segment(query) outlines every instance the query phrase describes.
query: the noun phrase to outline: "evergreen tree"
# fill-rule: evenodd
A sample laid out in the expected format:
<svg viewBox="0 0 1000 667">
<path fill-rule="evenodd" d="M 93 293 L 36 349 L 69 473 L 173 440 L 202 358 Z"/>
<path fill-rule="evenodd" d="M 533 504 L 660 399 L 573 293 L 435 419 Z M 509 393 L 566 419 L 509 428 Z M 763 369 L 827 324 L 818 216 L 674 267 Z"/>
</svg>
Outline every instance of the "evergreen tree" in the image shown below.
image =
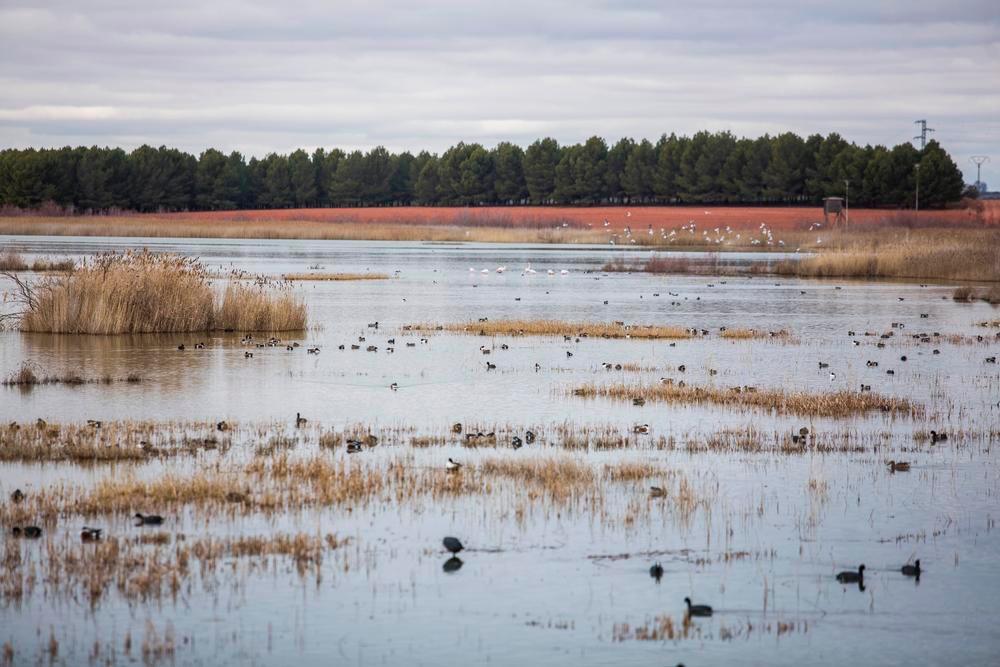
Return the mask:
<svg viewBox="0 0 1000 667">
<path fill-rule="evenodd" d="M 561 158 L 561 152 L 558 142 L 550 137 L 536 141 L 526 150 L 523 165 L 525 180 L 529 195 L 533 203 L 540 204 L 551 200 L 555 191 L 555 169 Z"/>
</svg>

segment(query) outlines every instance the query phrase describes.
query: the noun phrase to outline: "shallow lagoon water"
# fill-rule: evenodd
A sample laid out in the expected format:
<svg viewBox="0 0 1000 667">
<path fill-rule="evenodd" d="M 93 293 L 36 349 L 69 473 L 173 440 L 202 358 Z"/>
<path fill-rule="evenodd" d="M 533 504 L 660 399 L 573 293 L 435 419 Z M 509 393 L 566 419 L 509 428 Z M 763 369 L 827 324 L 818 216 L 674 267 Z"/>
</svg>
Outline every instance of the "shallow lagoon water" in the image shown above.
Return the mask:
<svg viewBox="0 0 1000 667">
<path fill-rule="evenodd" d="M 60 637 L 56 663 L 77 664 L 105 642 L 101 656 L 124 660 L 123 638 L 173 632 L 176 662 L 203 664 L 450 664 L 454 663 L 617 664 L 992 663 L 1000 650 L 996 518 L 998 477 L 993 447 L 1000 436 L 1000 372 L 983 360 L 1000 349 L 1000 342 L 920 344 L 908 336 L 918 331 L 992 336 L 996 330 L 974 326 L 997 312 L 984 304 L 954 304 L 949 285 L 599 273 L 607 260 L 642 256 L 621 249 L 292 241 L 4 238 L 3 244 L 28 255 L 63 256 L 142 246 L 200 257 L 212 269 L 279 275 L 320 264 L 327 271 L 389 273 L 390 281 L 297 283 L 309 306 L 312 329 L 294 337 L 303 347 L 257 349 L 245 360 L 239 335 L 104 337 L 0 334 L 0 376 L 29 359 L 49 374 L 75 370 L 85 377 L 142 375 L 142 384 L 0 390 L 0 420 L 74 422 L 91 419 L 291 421 L 299 411 L 326 429 L 359 424 L 444 433 L 452 422 L 538 429 L 541 442 L 516 452 L 451 444 L 418 449 L 389 443 L 364 454 L 364 465 L 436 468 L 450 455 L 473 467 L 486 458 L 552 456 L 561 424 L 630 429 L 647 422 L 654 436 L 697 441 L 725 427 L 787 432 L 807 422 L 814 431 L 885 435 L 877 451 L 794 455 L 656 450 L 637 437 L 627 450 L 568 453 L 593 466 L 628 460 L 651 462 L 687 476 L 704 505 L 685 518 L 647 497 L 648 481 L 604 484 L 599 501 L 525 501 L 516 485 L 498 483 L 489 495 L 378 501 L 355 506 L 212 518 L 191 509 L 169 517 L 168 529 L 189 539 L 221 533 L 334 532 L 352 542 L 326 556 L 319 581 L 276 557 L 267 568 L 193 584 L 176 598 L 131 603 L 109 592 L 96 608 L 55 594 L 34 594 L 0 608 L 0 642 L 9 641 L 22 659 L 46 658 L 52 627 Z M 821 391 L 871 384 L 874 391 L 916 400 L 927 409 L 922 418 L 811 419 L 752 410 L 580 400 L 567 394 L 581 383 L 657 382 L 661 376 L 720 386 L 743 385 Z M 425 344 L 403 324 L 473 321 L 481 317 L 676 324 L 710 330 L 710 336 L 677 342 L 516 337 L 495 339 L 435 332 Z M 194 458 L 82 468 L 71 464 L 0 463 L 3 498 L 16 486 L 35 488 L 64 481 L 87 485 L 107 476 L 193 473 L 221 456 L 207 452 Z M 680 629 L 685 595 L 717 609 L 671 639 L 637 640 L 635 631 L 666 615 Z M 66 516 L 37 543 L 13 543 L 29 557 L 42 558 L 46 544 L 76 539 L 80 517 Z M 724 341 L 717 335 L 720 326 L 789 330 L 797 340 Z M 446 574 L 440 538 L 458 534 L 469 548 L 460 571 Z M 866 591 L 836 583 L 833 573 L 867 564 Z M 913 437 L 929 428 L 971 434 L 934 447 Z M 846 331 L 897 332 L 882 350 L 875 335 L 854 346 Z M 899 566 L 916 556 L 927 571 L 918 584 L 898 573 Z M 109 534 L 131 535 L 137 530 L 122 516 L 102 520 Z M 360 336 L 380 347 L 377 353 L 336 349 Z M 911 472 L 891 475 L 882 462 L 890 457 L 914 462 Z M 639 364 L 645 372 L 605 371 L 602 362 Z M 647 573 L 656 560 L 666 569 L 659 585 Z M 484 358 L 479 347 L 509 344 Z M 303 449 L 315 446 L 313 435 L 300 434 Z M 733 263 L 756 258 L 734 253 Z"/>
</svg>

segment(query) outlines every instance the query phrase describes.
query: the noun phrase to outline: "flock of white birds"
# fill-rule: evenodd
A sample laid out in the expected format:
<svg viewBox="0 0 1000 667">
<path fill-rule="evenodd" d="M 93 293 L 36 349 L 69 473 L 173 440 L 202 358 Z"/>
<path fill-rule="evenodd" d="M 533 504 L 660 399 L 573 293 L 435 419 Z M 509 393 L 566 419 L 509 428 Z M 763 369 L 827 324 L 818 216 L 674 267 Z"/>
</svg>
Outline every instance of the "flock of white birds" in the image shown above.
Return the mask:
<svg viewBox="0 0 1000 667">
<path fill-rule="evenodd" d="M 568 269 L 563 269 L 557 272 L 553 269 L 548 269 L 545 273 L 548 275 L 568 275 L 569 273 Z M 528 264 L 522 271 L 522 275 L 532 275 L 538 272 Z M 507 271 L 507 266 L 500 266 L 492 271 L 501 275 Z M 480 274 L 487 274 L 491 273 L 491 269 L 484 268 L 478 271 Z M 477 272 L 476 268 L 470 266 L 469 272 L 473 273 Z"/>
<path fill-rule="evenodd" d="M 730 225 L 723 226 L 700 230 L 704 244 L 729 245 L 742 240 L 742 233 L 734 231 Z M 784 247 L 786 242 L 782 239 L 775 239 L 773 232 L 766 223 L 759 223 L 759 233 L 749 238 L 749 244 L 753 246 L 771 246 Z M 661 227 L 658 232 L 662 240 L 671 243 L 686 234 L 692 237 L 696 235 L 699 226 L 693 219 L 678 228 L 669 231 L 665 228 Z M 627 242 L 633 244 L 637 242 L 629 225 L 626 225 L 622 234 L 609 229 L 611 236 L 608 242 L 612 245 Z M 647 230 L 648 237 L 653 237 L 657 234 L 651 223 Z M 809 231 L 822 228 L 822 223 L 816 222 L 809 227 Z M 606 218 L 603 224 L 604 228 L 609 228 L 611 224 Z M 822 244 L 822 237 L 817 237 L 816 244 Z M 711 215 L 711 211 L 704 211 L 705 215 Z M 630 213 L 626 213 L 626 217 L 630 217 Z"/>
<path fill-rule="evenodd" d="M 701 237 L 704 244 L 729 245 L 743 241 L 743 234 L 733 230 L 730 225 L 701 229 Z M 766 223 L 760 223 L 757 233 L 747 236 L 750 246 L 776 246 L 782 249 L 786 245 L 783 239 L 776 239 L 772 230 Z M 694 219 L 672 231 L 661 227 L 658 232 L 662 240 L 672 243 L 685 235 L 693 237 L 697 234 L 698 226 Z M 614 245 L 626 242 L 637 244 L 630 226 L 626 224 L 622 233 L 617 232 L 613 229 L 608 229 L 610 235 L 609 244 Z M 538 272 L 529 265 L 522 269 L 521 275 L 531 275 Z M 646 232 L 649 237 L 654 237 L 658 234 L 650 223 Z M 824 223 L 817 222 L 810 225 L 809 231 L 821 229 Z M 507 270 L 507 266 L 499 266 L 491 272 L 502 274 Z M 606 218 L 603 222 L 603 228 L 610 228 L 612 223 Z M 486 267 L 477 271 L 482 274 L 488 274 L 492 271 Z M 557 275 L 556 270 L 549 269 L 545 272 L 549 275 Z M 569 270 L 563 269 L 557 273 L 563 275 L 569 274 Z M 820 245 L 823 241 L 822 237 L 817 236 L 816 244 Z M 631 217 L 631 212 L 625 211 L 626 220 Z M 468 272 L 477 272 L 476 268 L 470 267 Z M 704 215 L 711 215 L 711 211 L 705 210 Z M 799 252 L 801 248 L 796 248 L 794 252 Z M 568 226 L 563 222 L 562 227 Z"/>
</svg>

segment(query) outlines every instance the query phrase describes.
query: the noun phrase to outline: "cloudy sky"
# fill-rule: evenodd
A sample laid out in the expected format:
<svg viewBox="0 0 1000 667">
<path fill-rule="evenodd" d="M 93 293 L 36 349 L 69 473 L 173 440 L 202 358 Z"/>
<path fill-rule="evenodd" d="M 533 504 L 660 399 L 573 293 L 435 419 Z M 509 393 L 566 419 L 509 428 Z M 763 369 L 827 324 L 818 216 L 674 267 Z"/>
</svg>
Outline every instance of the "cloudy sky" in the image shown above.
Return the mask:
<svg viewBox="0 0 1000 667">
<path fill-rule="evenodd" d="M 596 133 L 609 139 L 723 129 L 747 136 L 791 130 L 802 134 L 836 131 L 857 142 L 892 145 L 913 138 L 916 119 L 925 118 L 971 180 L 975 179 L 972 154 L 993 155 L 982 176 L 995 189 L 1000 188 L 1000 17 L 995 0 L 814 2 L 806 0 L 659 2 L 640 0 L 367 1 L 309 0 L 0 0 L 0 146 L 117 145 L 166 144 L 197 153 L 209 146 L 259 155 L 302 147 L 442 149 L 458 141 L 527 143 L 543 134 L 574 143 Z"/>
</svg>

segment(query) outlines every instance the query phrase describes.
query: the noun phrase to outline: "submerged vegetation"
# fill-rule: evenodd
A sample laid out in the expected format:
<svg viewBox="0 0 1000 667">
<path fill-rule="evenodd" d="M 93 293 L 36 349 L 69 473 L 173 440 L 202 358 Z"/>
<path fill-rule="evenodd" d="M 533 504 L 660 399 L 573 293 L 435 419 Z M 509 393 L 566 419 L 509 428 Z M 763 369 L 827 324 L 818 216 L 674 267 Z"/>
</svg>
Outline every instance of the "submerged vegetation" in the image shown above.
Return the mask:
<svg viewBox="0 0 1000 667">
<path fill-rule="evenodd" d="M 389 278 L 388 274 L 376 273 L 289 273 L 282 276 L 283 280 L 288 281 L 352 281 L 375 280 L 384 280 Z"/>
<path fill-rule="evenodd" d="M 264 331 L 302 330 L 306 325 L 306 308 L 304 303 L 286 288 L 262 284 L 228 283 L 220 298 L 203 266 L 196 260 L 169 254 L 160 254 L 145 251 L 102 254 L 83 264 L 70 274 L 29 282 L 11 273 L 3 274 L 15 282 L 23 310 L 7 319 L 16 319 L 20 330 L 27 332 L 94 334 L 190 332 L 217 330 Z"/>
</svg>

